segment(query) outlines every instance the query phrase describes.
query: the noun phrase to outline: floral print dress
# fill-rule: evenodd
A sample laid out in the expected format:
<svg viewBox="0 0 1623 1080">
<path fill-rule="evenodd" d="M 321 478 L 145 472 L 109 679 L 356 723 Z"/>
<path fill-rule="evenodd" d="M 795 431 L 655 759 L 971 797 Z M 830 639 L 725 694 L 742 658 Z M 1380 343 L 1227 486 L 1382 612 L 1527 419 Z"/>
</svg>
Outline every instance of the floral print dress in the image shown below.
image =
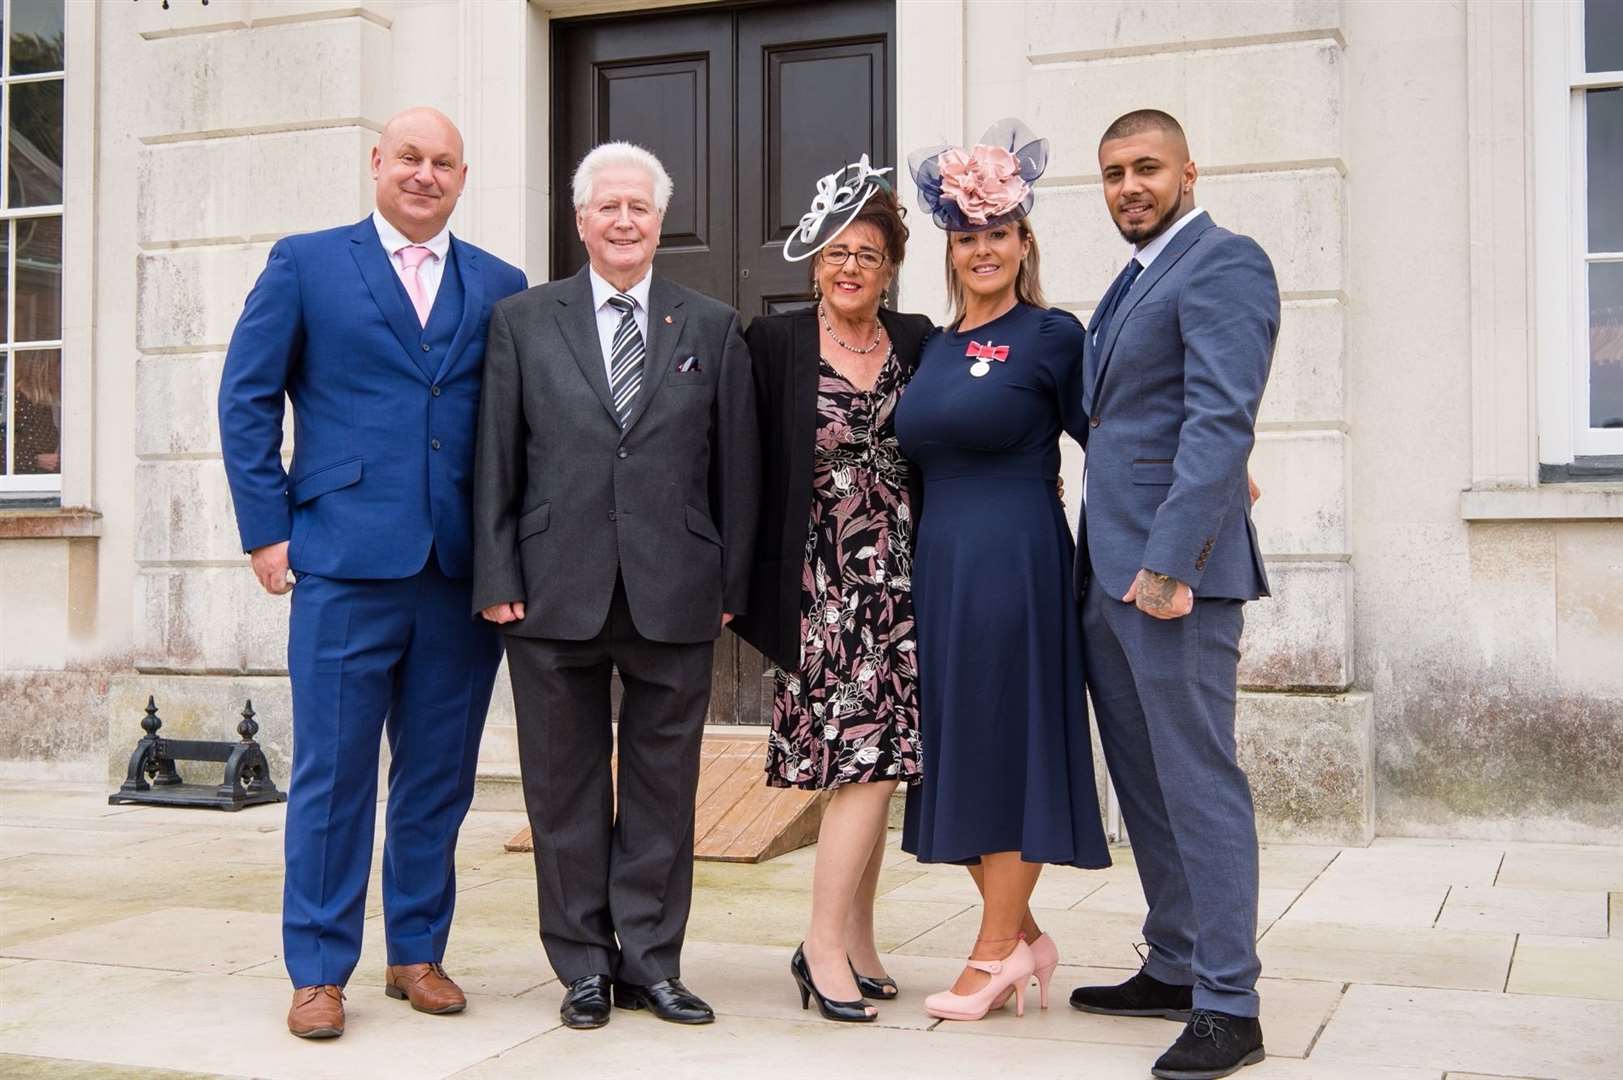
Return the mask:
<svg viewBox="0 0 1623 1080">
<path fill-rule="evenodd" d="M 825 360 L 820 359 L 812 504 L 802 577 L 800 666 L 792 673 L 773 667 L 776 688 L 767 760 L 769 786 L 828 789 L 845 783 L 896 780 L 911 784 L 921 779 L 916 656 L 911 591 L 913 518 L 908 493 L 908 465 L 897 446 L 892 417 L 905 382 L 894 352 L 885 361 L 872 391 L 860 391 Z"/>
</svg>

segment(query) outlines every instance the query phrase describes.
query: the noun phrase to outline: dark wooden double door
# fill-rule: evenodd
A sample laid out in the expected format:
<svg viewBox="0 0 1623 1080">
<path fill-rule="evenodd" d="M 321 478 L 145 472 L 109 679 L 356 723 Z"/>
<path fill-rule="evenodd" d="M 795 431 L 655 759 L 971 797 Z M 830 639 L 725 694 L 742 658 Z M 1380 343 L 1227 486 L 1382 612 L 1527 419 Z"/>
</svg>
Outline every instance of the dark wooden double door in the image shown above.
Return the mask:
<svg viewBox="0 0 1623 1080">
<path fill-rule="evenodd" d="M 807 264 L 784 262 L 781 247 L 809 205 L 818 178 L 866 153 L 876 166 L 894 163 L 894 0 L 826 0 L 814 3 L 715 5 L 669 13 L 661 11 L 553 24 L 553 278 L 575 273 L 587 258 L 575 230 L 570 180 L 574 167 L 592 146 L 608 140 L 627 140 L 652 149 L 669 171 L 675 186 L 656 260 L 657 272 L 736 306 L 746 317 L 801 305 L 810 298 Z"/>
<path fill-rule="evenodd" d="M 825 0 L 821 2 L 721 5 L 553 23 L 552 278 L 574 274 L 587 260 L 574 225 L 571 179 L 574 168 L 592 145 L 611 140 L 631 141 L 654 151 L 674 179 L 674 193 L 665 218 L 655 271 L 736 306 L 745 317 L 793 308 L 811 300 L 807 263 L 785 263 L 780 250 L 812 199 L 817 179 L 866 153 L 876 167 L 895 163 L 894 0 Z M 772 686 L 760 654 L 726 631 L 718 642 L 710 721 L 759 725 L 770 720 Z"/>
</svg>

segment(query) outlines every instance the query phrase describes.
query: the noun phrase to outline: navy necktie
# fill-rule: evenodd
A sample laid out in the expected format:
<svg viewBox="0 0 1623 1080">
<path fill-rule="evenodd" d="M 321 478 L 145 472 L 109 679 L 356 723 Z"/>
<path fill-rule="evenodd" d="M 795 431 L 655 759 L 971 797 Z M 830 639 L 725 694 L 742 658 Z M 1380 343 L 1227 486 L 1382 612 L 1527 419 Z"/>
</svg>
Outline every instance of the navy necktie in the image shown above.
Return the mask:
<svg viewBox="0 0 1623 1080">
<path fill-rule="evenodd" d="M 642 335 L 634 318 L 635 300 L 627 294 L 618 293 L 608 299 L 607 303 L 622 315 L 611 344 L 610 389 L 619 423 L 623 429 L 629 419 L 642 378 L 646 350 Z"/>
<path fill-rule="evenodd" d="M 1093 345 L 1098 346 L 1107 341 L 1110 327 L 1121 305 L 1143 267 L 1134 256 L 1120 274 L 1109 295 L 1108 306 L 1093 335 Z"/>
</svg>

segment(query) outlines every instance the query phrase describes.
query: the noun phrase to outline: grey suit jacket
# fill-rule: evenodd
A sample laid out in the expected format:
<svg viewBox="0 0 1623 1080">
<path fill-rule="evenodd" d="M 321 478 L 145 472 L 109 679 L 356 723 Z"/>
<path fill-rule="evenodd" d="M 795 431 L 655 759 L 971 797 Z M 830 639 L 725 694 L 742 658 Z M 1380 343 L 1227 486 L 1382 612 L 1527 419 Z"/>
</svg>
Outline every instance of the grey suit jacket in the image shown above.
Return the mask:
<svg viewBox="0 0 1623 1080">
<path fill-rule="evenodd" d="M 1253 239 L 1219 228 L 1205 215 L 1184 227 L 1133 284 L 1103 338 L 1094 345 L 1093 331 L 1110 298 L 1099 304 L 1085 349 L 1084 400 L 1087 495 L 1079 532 L 1077 587 L 1084 590 L 1090 564 L 1111 596 L 1124 596 L 1141 567 L 1167 574 L 1190 585 L 1198 596 L 1249 600 L 1268 594 L 1268 583 L 1250 512 L 1247 465 L 1279 325 L 1280 301 L 1272 263 Z"/>
<path fill-rule="evenodd" d="M 736 310 L 655 275 L 650 287 L 647 352 L 643 379 L 628 426 L 622 432 L 613 410 L 586 268 L 568 279 L 535 287 L 498 303 L 492 310 L 479 420 L 474 491 L 474 609 L 523 599 L 527 617 L 503 627 L 508 634 L 569 640 L 590 640 L 605 624 L 617 574 L 622 575 L 633 620 L 642 637 L 661 642 L 702 642 L 719 636 L 721 614 L 745 611 L 759 494 L 759 444 L 752 375 Z"/>
</svg>

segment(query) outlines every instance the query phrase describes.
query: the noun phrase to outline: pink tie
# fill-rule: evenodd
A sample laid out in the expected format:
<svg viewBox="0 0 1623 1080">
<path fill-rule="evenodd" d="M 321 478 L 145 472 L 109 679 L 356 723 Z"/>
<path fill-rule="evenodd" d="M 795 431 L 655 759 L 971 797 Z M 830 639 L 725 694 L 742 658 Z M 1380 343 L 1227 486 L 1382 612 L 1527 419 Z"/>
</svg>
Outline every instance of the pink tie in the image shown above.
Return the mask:
<svg viewBox="0 0 1623 1080">
<path fill-rule="evenodd" d="M 430 314 L 430 304 L 420 274 L 420 266 L 424 261 L 433 256 L 433 252 L 421 245 L 410 245 L 399 249 L 396 253 L 400 259 L 405 271 L 403 282 L 411 299 L 419 319 L 420 325 L 425 326 Z"/>
</svg>

